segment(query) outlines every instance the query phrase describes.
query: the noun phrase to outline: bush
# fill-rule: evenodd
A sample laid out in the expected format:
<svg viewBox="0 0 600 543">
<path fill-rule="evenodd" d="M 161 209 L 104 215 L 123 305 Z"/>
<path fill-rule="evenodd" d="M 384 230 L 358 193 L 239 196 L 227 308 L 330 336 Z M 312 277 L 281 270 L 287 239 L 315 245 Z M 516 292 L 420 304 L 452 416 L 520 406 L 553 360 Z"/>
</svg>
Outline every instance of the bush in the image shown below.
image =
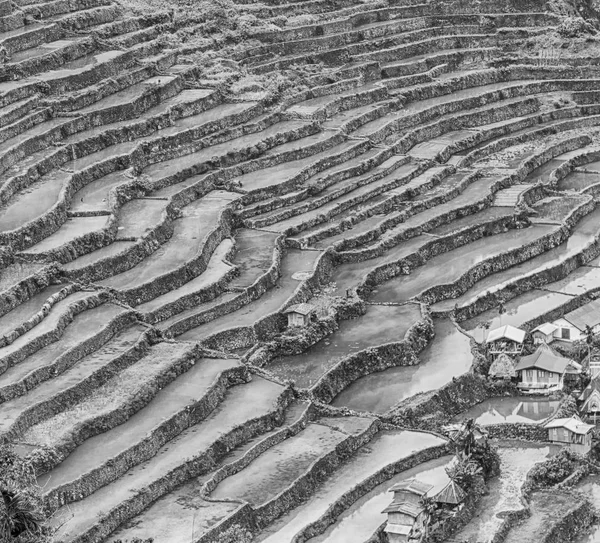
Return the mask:
<svg viewBox="0 0 600 543">
<path fill-rule="evenodd" d="M 0 540 L 4 543 L 12 542 L 17 543 L 40 543 L 48 541 L 48 531 L 45 525 L 46 518 L 43 507 L 40 490 L 36 482 L 35 470 L 29 461 L 20 457 L 11 447 L 4 445 L 0 447 Z"/>
<path fill-rule="evenodd" d="M 238 525 L 234 525 L 220 535 L 217 540 L 217 543 L 250 543 L 253 539 L 252 533 Z"/>
<path fill-rule="evenodd" d="M 560 24 L 557 29 L 559 35 L 564 38 L 573 38 L 580 37 L 587 34 L 591 34 L 595 33 L 594 28 L 581 17 L 565 17 Z"/>
<path fill-rule="evenodd" d="M 568 449 L 563 449 L 555 456 L 541 463 L 537 464 L 530 470 L 529 475 L 532 484 L 536 487 L 551 487 L 563 481 L 585 462 L 584 458 Z"/>
</svg>

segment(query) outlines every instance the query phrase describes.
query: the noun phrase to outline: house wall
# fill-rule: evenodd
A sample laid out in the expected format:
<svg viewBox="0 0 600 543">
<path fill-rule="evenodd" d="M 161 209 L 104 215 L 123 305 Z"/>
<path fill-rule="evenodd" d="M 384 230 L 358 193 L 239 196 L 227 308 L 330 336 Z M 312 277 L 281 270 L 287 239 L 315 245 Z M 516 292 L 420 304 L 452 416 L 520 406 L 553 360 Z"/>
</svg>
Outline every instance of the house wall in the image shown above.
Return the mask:
<svg viewBox="0 0 600 543">
<path fill-rule="evenodd" d="M 544 385 L 551 386 L 560 384 L 562 380 L 560 374 L 537 369 L 532 369 L 530 370 L 524 370 L 520 371 L 522 383 L 528 385 Z"/>
<path fill-rule="evenodd" d="M 571 342 L 579 340 L 584 338 L 584 336 L 580 330 L 564 319 L 558 319 L 552 323 L 559 328 L 554 332 L 554 338 L 563 340 Z M 568 332 L 569 337 L 565 337 L 565 331 L 569 331 Z"/>
<path fill-rule="evenodd" d="M 289 313 L 288 316 L 288 325 L 291 326 L 303 326 L 305 323 L 305 318 L 303 315 L 296 313 Z"/>
</svg>

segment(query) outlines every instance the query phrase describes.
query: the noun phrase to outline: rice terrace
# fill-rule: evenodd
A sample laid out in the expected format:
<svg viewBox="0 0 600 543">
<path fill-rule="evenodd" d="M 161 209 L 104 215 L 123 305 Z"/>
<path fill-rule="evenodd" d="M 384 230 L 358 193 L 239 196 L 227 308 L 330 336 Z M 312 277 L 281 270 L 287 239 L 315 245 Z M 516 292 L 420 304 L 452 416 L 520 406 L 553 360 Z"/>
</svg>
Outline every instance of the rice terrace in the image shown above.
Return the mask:
<svg viewBox="0 0 600 543">
<path fill-rule="evenodd" d="M 591 0 L 0 0 L 0 543 L 600 543 L 600 1 Z"/>
</svg>

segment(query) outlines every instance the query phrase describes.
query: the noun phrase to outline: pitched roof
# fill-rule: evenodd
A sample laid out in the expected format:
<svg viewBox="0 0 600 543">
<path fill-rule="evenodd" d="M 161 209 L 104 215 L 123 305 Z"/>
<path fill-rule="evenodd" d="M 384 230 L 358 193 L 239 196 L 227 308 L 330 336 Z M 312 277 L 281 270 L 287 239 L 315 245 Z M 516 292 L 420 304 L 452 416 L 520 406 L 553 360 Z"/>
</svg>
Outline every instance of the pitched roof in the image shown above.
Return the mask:
<svg viewBox="0 0 600 543">
<path fill-rule="evenodd" d="M 595 325 L 600 324 L 600 298 L 593 301 L 566 314 L 563 318 L 574 326 L 583 331 L 587 325 L 594 327 Z"/>
<path fill-rule="evenodd" d="M 502 352 L 491 365 L 487 374 L 491 377 L 514 377 L 516 374 L 515 366 L 515 362 L 506 354 Z"/>
<path fill-rule="evenodd" d="M 433 488 L 433 485 L 426 483 L 421 482 L 414 478 L 411 478 L 400 482 L 392 486 L 389 490 L 390 492 L 405 491 L 421 496 L 425 495 L 427 492 Z"/>
<path fill-rule="evenodd" d="M 524 341 L 526 333 L 525 331 L 510 325 L 505 325 L 495 329 L 490 332 L 487 338 L 487 343 L 494 341 L 505 338 L 514 341 L 518 343 L 522 343 Z"/>
<path fill-rule="evenodd" d="M 594 390 L 600 391 L 600 375 L 595 375 L 585 389 L 584 389 L 579 398 L 580 401 L 586 401 L 590 396 Z"/>
<path fill-rule="evenodd" d="M 546 322 L 533 329 L 531 333 L 538 332 L 538 331 L 545 335 L 550 335 L 554 333 L 558 328 L 558 326 L 548 322 Z"/>
<path fill-rule="evenodd" d="M 457 483 L 452 480 L 450 480 L 448 484 L 435 496 L 432 498 L 437 502 L 442 503 L 446 503 L 454 505 L 461 503 L 465 499 L 466 495 L 462 489 Z"/>
<path fill-rule="evenodd" d="M 562 375 L 570 364 L 571 360 L 563 357 L 557 354 L 546 344 L 542 343 L 533 354 L 522 357 L 514 369 L 517 371 L 534 368 L 544 370 Z"/>
<path fill-rule="evenodd" d="M 592 430 L 595 426 L 591 424 L 587 424 L 582 422 L 577 416 L 572 416 L 574 417 L 557 419 L 550 421 L 543 426 L 547 429 L 552 428 L 565 428 L 573 433 L 580 434 L 586 434 Z"/>
<path fill-rule="evenodd" d="M 382 513 L 388 513 L 392 512 L 401 513 L 408 515 L 414 518 L 418 517 L 425 509 L 421 506 L 412 504 L 403 500 L 394 500 L 391 504 L 382 511 Z"/>
<path fill-rule="evenodd" d="M 409 535 L 412 530 L 413 526 L 411 525 L 390 524 L 388 523 L 384 529 L 385 533 L 390 533 L 402 535 Z"/>
<path fill-rule="evenodd" d="M 304 315 L 307 315 L 313 312 L 316 308 L 312 305 L 307 303 L 299 303 L 301 304 L 296 304 L 289 307 L 284 311 L 285 314 L 292 313 L 296 313 Z"/>
</svg>

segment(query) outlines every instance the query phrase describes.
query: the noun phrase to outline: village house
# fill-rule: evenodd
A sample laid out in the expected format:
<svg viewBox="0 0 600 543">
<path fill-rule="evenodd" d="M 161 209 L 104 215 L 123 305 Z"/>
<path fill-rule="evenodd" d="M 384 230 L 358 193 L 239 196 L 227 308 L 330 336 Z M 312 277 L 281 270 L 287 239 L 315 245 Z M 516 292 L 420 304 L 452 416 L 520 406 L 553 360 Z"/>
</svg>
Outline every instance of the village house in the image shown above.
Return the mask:
<svg viewBox="0 0 600 543">
<path fill-rule="evenodd" d="M 591 424 L 587 424 L 581 421 L 580 417 L 572 416 L 574 417 L 557 419 L 551 421 L 544 425 L 544 428 L 548 430 L 548 438 L 552 443 L 566 445 L 575 452 L 581 454 L 586 454 L 591 450 L 592 438 L 592 431 L 595 426 Z"/>
<path fill-rule="evenodd" d="M 489 353 L 495 358 L 503 353 L 512 356 L 517 356 L 521 354 L 526 333 L 525 331 L 510 325 L 506 325 L 490 331 L 486 341 Z"/>
<path fill-rule="evenodd" d="M 532 330 L 531 335 L 535 344 L 545 343 L 549 344 L 555 339 L 555 335 L 559 329 L 557 325 L 550 323 L 546 322 Z"/>
<path fill-rule="evenodd" d="M 594 420 L 595 421 L 600 415 L 600 376 L 595 376 L 583 391 L 579 398 L 582 403 L 579 410 L 581 414 Z"/>
<path fill-rule="evenodd" d="M 293 305 L 284 311 L 288 318 L 288 327 L 297 326 L 307 326 L 310 322 L 312 317 L 315 313 L 315 308 L 312 304 L 305 303 Z"/>
<path fill-rule="evenodd" d="M 557 329 L 554 333 L 554 338 L 568 342 L 572 342 L 585 339 L 586 326 L 590 326 L 594 333 L 600 332 L 600 298 L 587 304 L 568 313 L 561 318 L 556 320 L 552 323 Z"/>
<path fill-rule="evenodd" d="M 534 353 L 530 355 L 522 357 L 515 368 L 519 379 L 518 388 L 525 392 L 543 394 L 560 390 L 563 388 L 565 375 L 569 372 L 579 374 L 582 368 L 569 359 L 561 356 L 554 352 L 551 347 L 544 343 L 541 343 Z"/>
<path fill-rule="evenodd" d="M 394 493 L 393 502 L 382 512 L 389 517 L 385 529 L 389 543 L 404 543 L 417 539 L 425 532 L 426 512 L 421 502 L 422 498 L 432 489 L 433 485 L 421 482 L 413 478 L 401 482 L 391 487 L 389 491 Z"/>
</svg>

